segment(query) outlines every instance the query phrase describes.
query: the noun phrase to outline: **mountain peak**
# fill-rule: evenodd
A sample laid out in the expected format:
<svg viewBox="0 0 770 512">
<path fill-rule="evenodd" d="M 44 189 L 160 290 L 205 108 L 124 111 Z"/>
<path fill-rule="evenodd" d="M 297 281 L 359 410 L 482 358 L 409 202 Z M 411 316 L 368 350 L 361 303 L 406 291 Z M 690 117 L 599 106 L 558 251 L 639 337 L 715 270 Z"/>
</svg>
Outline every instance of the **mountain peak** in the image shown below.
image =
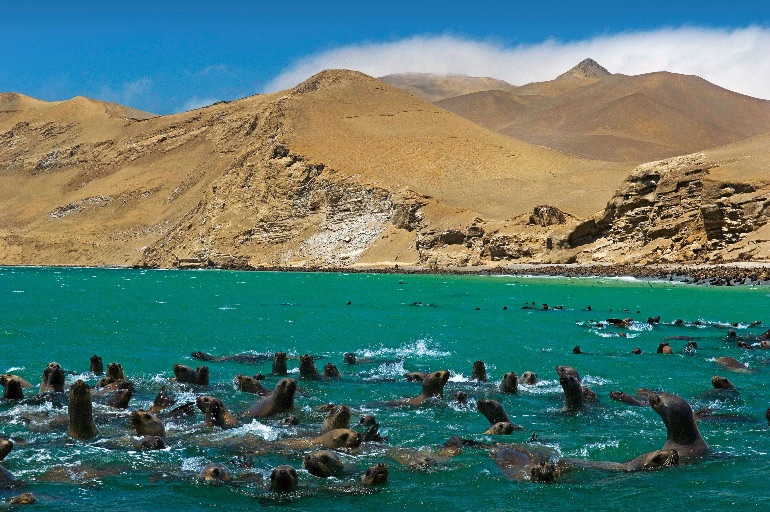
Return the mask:
<svg viewBox="0 0 770 512">
<path fill-rule="evenodd" d="M 557 79 L 565 77 L 594 78 L 601 78 L 611 74 L 608 70 L 591 58 L 586 58 L 568 71 L 557 77 Z"/>
</svg>

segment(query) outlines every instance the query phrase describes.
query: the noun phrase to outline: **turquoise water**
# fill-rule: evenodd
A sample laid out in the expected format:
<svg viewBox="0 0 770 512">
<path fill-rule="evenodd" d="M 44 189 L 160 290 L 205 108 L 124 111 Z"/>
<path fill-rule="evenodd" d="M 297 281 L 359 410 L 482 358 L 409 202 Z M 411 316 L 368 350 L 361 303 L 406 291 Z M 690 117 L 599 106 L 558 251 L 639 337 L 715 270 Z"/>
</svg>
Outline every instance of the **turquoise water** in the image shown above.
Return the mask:
<svg viewBox="0 0 770 512">
<path fill-rule="evenodd" d="M 91 354 L 120 363 L 138 389 L 128 409 L 148 408 L 161 386 L 167 386 L 182 403 L 204 393 L 218 396 L 235 412 L 246 409 L 255 397 L 236 390 L 231 381 L 236 374 L 266 373 L 269 389 L 279 378 L 270 375 L 270 361 L 255 365 L 196 362 L 189 353 L 200 350 L 216 355 L 247 353 L 315 354 L 319 371 L 327 361 L 336 364 L 344 376 L 340 381 L 301 381 L 295 412 L 302 423 L 296 427 L 281 426 L 282 416 L 223 432 L 202 426 L 202 414 L 178 424 L 167 424 L 169 449 L 144 453 L 134 452 L 127 412 L 94 405 L 102 437 L 91 442 L 71 441 L 61 421 L 67 409 L 50 404 L 0 402 L 0 434 L 13 439 L 17 447 L 2 463 L 39 498 L 39 508 L 62 510 L 185 510 L 224 507 L 232 511 L 275 506 L 285 510 L 438 509 L 562 510 L 719 509 L 729 506 L 765 510 L 769 501 L 770 438 L 764 414 L 770 403 L 768 351 L 739 349 L 725 338 L 729 324 L 737 321 L 739 336 L 759 335 L 770 326 L 770 291 L 766 288 L 720 288 L 642 281 L 456 276 L 25 268 L 0 268 L 0 371 L 18 374 L 36 385 L 25 393 L 33 397 L 46 364 L 56 360 L 68 371 L 67 386 L 79 377 L 94 385 L 97 379 L 87 372 Z M 508 481 L 485 450 L 470 450 L 425 469 L 407 468 L 394 459 L 398 448 L 434 452 L 452 434 L 487 442 L 525 442 L 533 434 L 563 457 L 624 461 L 664 445 L 665 427 L 651 408 L 632 408 L 608 398 L 611 389 L 633 394 L 637 387 L 659 389 L 685 397 L 695 408 L 712 407 L 724 421 L 700 421 L 700 430 L 713 451 L 704 460 L 659 471 L 625 474 L 576 469 L 552 485 Z M 276 447 L 281 438 L 316 433 L 326 415 L 313 409 L 330 401 L 352 407 L 354 424 L 363 412 L 375 415 L 388 442 L 343 454 L 350 476 L 322 481 L 301 469 L 303 451 Z M 255 472 L 266 477 L 280 463 L 299 469 L 300 490 L 285 497 L 271 493 L 255 482 L 218 487 L 196 483 L 195 472 L 209 462 L 226 463 L 237 476 Z M 382 407 L 375 402 L 419 395 L 420 385 L 402 380 L 404 371 L 441 369 L 452 371 L 444 400 L 421 407 Z M 600 398 L 600 404 L 575 415 L 562 414 L 563 394 L 554 368 L 558 365 L 574 366 Z M 482 435 L 489 425 L 473 404 L 482 397 L 502 401 L 511 419 L 526 429 L 507 436 Z M 174 363 L 210 366 L 211 386 L 203 389 L 169 383 Z M 539 384 L 522 387 L 519 395 L 502 395 L 495 389 L 505 371 L 538 373 Z M 362 472 L 377 461 L 387 463 L 391 476 L 388 485 L 370 490 L 357 484 Z M 671 336 L 692 336 L 700 347 L 691 356 L 684 353 L 685 340 L 670 340 L 675 355 L 655 354 L 658 343 Z M 709 379 L 716 374 L 727 377 L 741 390 L 737 396 L 713 393 Z M 732 355 L 756 371 L 739 373 L 719 367 L 713 359 Z M 472 362 L 485 361 L 490 383 L 469 382 Z M 634 318 L 632 328 L 596 327 L 594 323 L 611 317 Z M 347 351 L 376 359 L 375 364 L 345 365 L 341 360 Z M 455 391 L 466 391 L 472 399 L 467 407 L 452 403 Z M 530 303 L 564 306 L 564 310 L 521 309 Z M 662 324 L 650 328 L 644 320 L 659 314 Z M 298 361 L 289 360 L 289 372 L 298 377 Z M 754 320 L 766 320 L 765 326 L 747 327 Z M 0 499 L 19 493 L 0 491 Z M 571 354 L 577 344 L 585 354 Z M 643 355 L 629 353 L 640 346 Z"/>
</svg>

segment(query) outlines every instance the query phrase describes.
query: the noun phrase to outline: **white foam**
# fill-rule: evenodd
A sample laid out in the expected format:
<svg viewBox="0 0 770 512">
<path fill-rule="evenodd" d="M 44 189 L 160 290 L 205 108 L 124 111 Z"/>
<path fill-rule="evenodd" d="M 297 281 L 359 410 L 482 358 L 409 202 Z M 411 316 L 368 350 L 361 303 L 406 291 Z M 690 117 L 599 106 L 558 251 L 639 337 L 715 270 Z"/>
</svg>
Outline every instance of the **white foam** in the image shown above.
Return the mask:
<svg viewBox="0 0 770 512">
<path fill-rule="evenodd" d="M 421 338 L 412 343 L 404 344 L 396 348 L 381 347 L 377 349 L 366 349 L 362 351 L 363 356 L 367 357 L 388 356 L 394 356 L 399 358 L 414 357 L 448 357 L 452 353 L 439 350 L 431 347 L 436 343 L 431 339 Z"/>
</svg>

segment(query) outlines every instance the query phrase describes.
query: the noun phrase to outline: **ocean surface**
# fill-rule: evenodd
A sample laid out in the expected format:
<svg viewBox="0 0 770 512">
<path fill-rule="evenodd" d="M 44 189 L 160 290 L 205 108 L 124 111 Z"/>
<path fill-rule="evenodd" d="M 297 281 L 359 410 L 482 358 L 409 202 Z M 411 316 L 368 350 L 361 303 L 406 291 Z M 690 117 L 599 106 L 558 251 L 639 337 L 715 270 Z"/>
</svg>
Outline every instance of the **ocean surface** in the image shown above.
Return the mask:
<svg viewBox="0 0 770 512">
<path fill-rule="evenodd" d="M 268 506 L 286 510 L 723 510 L 767 510 L 770 500 L 770 430 L 764 413 L 770 404 L 770 351 L 742 349 L 726 337 L 730 327 L 750 343 L 770 327 L 770 288 L 708 287 L 658 281 L 471 276 L 350 274 L 33 268 L 0 268 L 0 372 L 18 374 L 32 383 L 21 403 L 0 400 L 0 435 L 13 439 L 16 447 L 2 463 L 37 496 L 39 510 L 249 510 Z M 341 380 L 301 381 L 295 404 L 300 426 L 283 426 L 282 415 L 224 431 L 202 425 L 202 414 L 167 425 L 167 450 L 137 452 L 127 412 L 107 408 L 101 396 L 93 397 L 101 436 L 91 441 L 72 441 L 66 434 L 66 399 L 35 400 L 44 367 L 55 360 L 68 372 L 66 387 L 79 378 L 94 386 L 98 379 L 88 372 L 90 355 L 121 363 L 137 391 L 128 409 L 148 408 L 162 386 L 183 403 L 205 393 L 220 397 L 234 413 L 247 409 L 256 396 L 238 391 L 232 382 L 235 374 L 266 374 L 265 387 L 272 388 L 280 377 L 270 375 L 271 359 L 252 365 L 233 362 L 199 362 L 190 357 L 195 350 L 218 356 L 237 353 L 314 355 L 319 370 L 330 361 L 342 372 Z M 711 407 L 714 416 L 698 425 L 712 452 L 696 462 L 649 472 L 619 473 L 581 469 L 565 473 L 553 484 L 511 481 L 498 468 L 488 450 L 467 448 L 459 455 L 416 468 L 404 463 L 412 454 L 437 454 L 442 443 L 453 435 L 490 443 L 525 443 L 534 435 L 557 456 L 622 462 L 663 446 L 667 434 L 660 418 L 650 407 L 632 407 L 608 398 L 613 389 L 633 394 L 640 387 L 679 394 L 696 409 Z M 353 410 L 352 429 L 362 414 L 374 414 L 387 441 L 341 454 L 348 471 L 343 478 L 319 479 L 302 470 L 303 450 L 288 450 L 281 439 L 316 434 L 326 414 L 315 409 L 327 403 L 346 404 Z M 451 371 L 444 397 L 419 407 L 387 407 L 377 402 L 420 395 L 420 384 L 403 380 L 405 371 Z M 561 412 L 564 401 L 555 366 L 574 366 L 600 401 L 575 415 Z M 507 436 L 483 435 L 489 424 L 474 406 L 480 398 L 496 398 L 522 430 Z M 268 479 L 271 469 L 282 463 L 298 469 L 300 489 L 287 495 L 270 492 L 254 475 Z M 212 384 L 205 388 L 171 382 L 173 364 L 209 365 Z M 209 462 L 225 463 L 242 482 L 219 486 L 200 484 L 196 473 Z M 535 371 L 540 381 L 510 396 L 497 392 L 503 373 Z M 363 487 L 359 478 L 367 467 L 381 461 L 389 467 L 390 481 L 382 487 Z M 711 376 L 725 376 L 739 388 L 737 394 L 712 390 Z M 720 367 L 714 359 L 730 355 L 749 366 L 740 372 Z M 478 359 L 486 363 L 488 383 L 470 380 L 472 363 Z M 373 359 L 368 364 L 343 364 L 345 351 Z M 606 325 L 607 318 L 633 318 L 628 329 Z M 657 345 L 666 339 L 675 351 L 673 355 L 656 354 Z M 470 396 L 467 406 L 453 402 L 457 390 Z M 291 359 L 288 373 L 299 380 L 298 361 Z M 688 338 L 698 343 L 695 351 L 684 352 Z M 646 319 L 660 315 L 660 325 L 648 325 Z M 22 491 L 0 491 L 3 500 Z M 584 354 L 571 353 L 579 345 Z"/>
</svg>

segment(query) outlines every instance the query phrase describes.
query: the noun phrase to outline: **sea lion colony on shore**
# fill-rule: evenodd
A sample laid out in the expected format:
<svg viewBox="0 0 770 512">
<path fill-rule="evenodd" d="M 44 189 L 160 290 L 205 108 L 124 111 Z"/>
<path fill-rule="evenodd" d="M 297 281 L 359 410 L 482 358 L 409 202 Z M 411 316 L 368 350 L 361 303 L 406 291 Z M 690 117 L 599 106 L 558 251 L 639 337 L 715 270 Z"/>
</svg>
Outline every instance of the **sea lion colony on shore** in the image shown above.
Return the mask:
<svg viewBox="0 0 770 512">
<path fill-rule="evenodd" d="M 709 410 L 693 411 L 688 402 L 677 395 L 639 388 L 633 396 L 621 391 L 611 391 L 610 398 L 634 407 L 651 407 L 661 418 L 668 434 L 664 446 L 624 462 L 598 461 L 563 458 L 547 447 L 538 444 L 534 433 L 526 444 L 496 442 L 486 443 L 453 436 L 435 453 L 390 446 L 379 433 L 379 424 L 371 414 L 362 415 L 358 425 L 366 429 L 362 432 L 350 428 L 351 406 L 330 404 L 317 409 L 328 414 L 314 435 L 278 439 L 257 449 L 301 454 L 305 470 L 319 478 L 349 474 L 356 471 L 340 458 L 340 452 L 362 449 L 362 443 L 375 443 L 379 450 L 384 447 L 389 458 L 414 469 L 429 466 L 459 454 L 465 447 L 486 450 L 507 478 L 520 481 L 553 482 L 570 469 L 586 469 L 628 472 L 661 468 L 696 459 L 710 450 L 695 421 L 713 416 Z M 113 446 L 139 450 L 165 449 L 168 445 L 165 423 L 194 415 L 196 407 L 204 415 L 204 426 L 223 430 L 236 428 L 251 420 L 286 416 L 282 423 L 296 426 L 298 419 L 288 414 L 294 410 L 298 385 L 296 380 L 287 377 L 287 353 L 279 352 L 273 356 L 273 374 L 282 377 L 271 391 L 263 386 L 264 375 L 236 375 L 234 382 L 240 391 L 256 394 L 253 404 L 245 410 L 233 414 L 220 398 L 200 393 L 194 403 L 177 404 L 174 395 L 162 387 L 149 410 L 137 409 L 129 413 L 130 425 L 138 438 L 108 439 Z M 92 388 L 79 378 L 65 391 L 65 371 L 58 363 L 52 362 L 43 369 L 38 395 L 23 393 L 33 385 L 19 375 L 0 375 L 0 383 L 4 388 L 3 399 L 9 401 L 60 401 L 67 404 L 67 436 L 86 442 L 93 442 L 104 437 L 94 421 L 93 401 L 98 400 L 112 408 L 127 410 L 135 389 L 119 363 L 109 363 L 105 376 Z M 365 405 L 380 407 L 429 406 L 442 400 L 450 372 L 442 370 L 434 372 L 407 372 L 404 379 L 423 383 L 421 395 Z M 585 410 L 599 401 L 599 396 L 584 385 L 578 370 L 561 364 L 555 370 L 564 393 L 563 414 L 571 414 Z M 478 399 L 476 408 L 490 423 L 487 435 L 506 435 L 525 428 L 512 423 L 501 403 L 493 399 Z M 487 384 L 502 396 L 519 393 L 520 386 L 533 386 L 539 378 L 532 371 L 525 371 L 519 378 L 515 372 L 505 373 L 500 382 Z M 297 470 L 288 464 L 274 468 L 265 487 L 272 492 L 290 492 L 298 487 Z M 323 373 L 318 372 L 313 356 L 306 354 L 299 357 L 301 380 L 337 381 L 341 375 L 332 362 L 326 365 Z M 209 389 L 209 367 L 203 366 L 196 369 L 178 364 L 173 366 L 176 384 Z M 200 481 L 226 483 L 239 480 L 226 465 L 215 463 L 204 468 L 198 476 Z M 731 328 L 724 339 L 743 348 L 769 348 L 770 330 L 759 336 L 739 336 Z M 242 354 L 216 357 L 197 352 L 191 357 L 213 362 L 230 361 L 246 364 L 268 360 L 268 355 L 251 356 Z M 379 463 L 368 468 L 360 478 L 364 485 L 381 484 L 387 482 L 388 470 L 386 464 Z M 714 361 L 723 368 L 738 372 L 750 372 L 745 364 L 732 357 L 720 357 Z M 737 393 L 735 385 L 726 378 L 715 375 L 711 380 L 714 392 Z M 24 485 L 0 464 L 0 488 L 15 489 Z M 488 379 L 484 363 L 479 360 L 473 363 L 471 381 L 484 386 Z M 373 358 L 359 358 L 346 352 L 343 362 L 348 365 L 376 363 Z M 102 359 L 95 355 L 90 360 L 89 370 L 96 378 L 102 374 Z M 0 462 L 13 450 L 13 440 L 0 438 Z M 623 330 L 633 324 L 631 319 L 608 319 L 607 324 Z M 459 390 L 453 399 L 459 404 L 468 406 L 468 393 Z M 666 341 L 657 352 L 666 354 L 674 352 Z M 684 351 L 698 347 L 692 340 L 681 337 L 688 344 Z M 647 319 L 650 324 L 660 323 L 660 317 Z M 241 480 L 250 478 L 255 475 L 241 475 Z M 673 325 L 684 325 L 678 319 Z"/>
</svg>

